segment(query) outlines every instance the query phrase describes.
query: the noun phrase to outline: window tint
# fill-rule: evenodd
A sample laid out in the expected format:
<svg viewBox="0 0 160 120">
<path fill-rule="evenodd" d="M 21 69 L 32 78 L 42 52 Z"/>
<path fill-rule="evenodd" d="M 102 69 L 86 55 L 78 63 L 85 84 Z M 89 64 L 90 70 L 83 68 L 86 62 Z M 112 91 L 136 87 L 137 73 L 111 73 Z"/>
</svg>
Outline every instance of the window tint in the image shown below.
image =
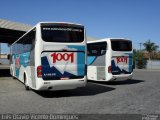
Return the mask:
<svg viewBox="0 0 160 120">
<path fill-rule="evenodd" d="M 99 42 L 95 43 L 88 43 L 87 46 L 88 56 L 101 56 L 105 54 L 106 52 L 107 47 L 107 43 L 105 42 Z"/>
<path fill-rule="evenodd" d="M 15 43 L 11 46 L 12 52 L 12 54 L 18 54 L 25 53 L 31 51 L 31 47 L 32 49 L 33 47 L 32 43 L 33 44 L 35 40 L 35 29 L 34 29 L 20 39 Z"/>
<path fill-rule="evenodd" d="M 132 49 L 132 42 L 131 41 L 123 40 L 111 40 L 111 44 L 113 52 L 114 51 L 131 51 Z"/>
<path fill-rule="evenodd" d="M 83 42 L 84 40 L 84 27 L 82 26 L 77 25 L 61 24 L 44 24 L 44 22 L 41 26 L 42 39 L 47 42 L 67 42 L 65 43 L 72 42 Z"/>
</svg>

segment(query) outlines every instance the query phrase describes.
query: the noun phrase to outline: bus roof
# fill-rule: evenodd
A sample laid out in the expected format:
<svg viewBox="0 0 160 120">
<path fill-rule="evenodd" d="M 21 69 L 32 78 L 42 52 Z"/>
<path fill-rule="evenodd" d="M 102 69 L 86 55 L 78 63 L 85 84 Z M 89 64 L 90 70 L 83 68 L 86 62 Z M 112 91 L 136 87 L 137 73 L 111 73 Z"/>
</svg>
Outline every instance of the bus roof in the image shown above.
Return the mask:
<svg viewBox="0 0 160 120">
<path fill-rule="evenodd" d="M 64 24 L 71 24 L 75 25 L 84 26 L 82 24 L 69 22 L 40 22 L 38 23 L 37 24 L 37 25 L 43 23 L 51 23 Z"/>
<path fill-rule="evenodd" d="M 131 41 L 131 40 L 124 38 L 103 38 L 105 39 L 101 39 L 92 41 L 87 41 L 87 43 L 93 43 L 100 42 L 104 42 L 112 39 L 113 40 L 122 40 Z"/>
</svg>

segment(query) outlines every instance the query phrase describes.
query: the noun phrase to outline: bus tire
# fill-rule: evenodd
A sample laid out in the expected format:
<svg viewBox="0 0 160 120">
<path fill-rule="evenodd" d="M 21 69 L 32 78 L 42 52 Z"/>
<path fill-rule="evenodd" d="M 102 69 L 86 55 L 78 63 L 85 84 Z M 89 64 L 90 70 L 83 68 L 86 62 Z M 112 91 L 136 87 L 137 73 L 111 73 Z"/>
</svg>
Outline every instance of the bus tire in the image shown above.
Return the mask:
<svg viewBox="0 0 160 120">
<path fill-rule="evenodd" d="M 24 76 L 24 82 L 25 88 L 28 92 L 30 89 L 30 88 L 27 84 L 27 79 L 25 73 Z"/>
</svg>

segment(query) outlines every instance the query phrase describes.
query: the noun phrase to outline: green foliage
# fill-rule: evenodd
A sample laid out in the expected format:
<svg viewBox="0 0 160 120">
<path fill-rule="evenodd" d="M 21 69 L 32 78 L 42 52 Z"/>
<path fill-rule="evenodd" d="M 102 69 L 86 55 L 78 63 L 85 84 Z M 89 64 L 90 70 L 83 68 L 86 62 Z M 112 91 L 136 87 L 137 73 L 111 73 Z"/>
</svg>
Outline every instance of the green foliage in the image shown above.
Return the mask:
<svg viewBox="0 0 160 120">
<path fill-rule="evenodd" d="M 133 58 L 135 66 L 135 67 L 140 69 L 145 68 L 146 61 L 143 56 L 143 51 L 135 50 L 133 50 Z"/>
<path fill-rule="evenodd" d="M 143 44 L 143 45 L 145 49 L 143 50 L 146 50 L 149 54 L 149 59 L 155 59 L 156 57 L 155 53 L 158 49 L 160 47 L 153 42 L 150 41 L 152 40 L 149 40 L 144 43 Z"/>
<path fill-rule="evenodd" d="M 139 51 L 141 50 L 133 50 L 133 57 L 134 63 L 137 69 L 138 67 L 140 69 L 145 68 L 146 64 L 146 60 L 143 55 L 144 51 L 147 51 L 149 55 L 149 59 L 158 59 L 158 51 L 157 53 L 158 48 L 160 47 L 153 42 L 150 41 L 152 40 L 150 40 L 146 41 L 144 44 L 143 42 L 144 50 Z M 160 54 L 160 51 L 159 52 Z"/>
</svg>

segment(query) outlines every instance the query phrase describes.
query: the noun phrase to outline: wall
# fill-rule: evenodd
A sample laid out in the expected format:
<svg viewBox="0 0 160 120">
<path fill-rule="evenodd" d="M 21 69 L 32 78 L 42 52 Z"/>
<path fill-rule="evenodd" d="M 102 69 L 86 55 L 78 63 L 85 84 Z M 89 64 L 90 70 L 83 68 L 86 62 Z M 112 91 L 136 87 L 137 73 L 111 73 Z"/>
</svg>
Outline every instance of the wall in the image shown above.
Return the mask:
<svg viewBox="0 0 160 120">
<path fill-rule="evenodd" d="M 146 69 L 160 69 L 160 60 L 147 60 Z"/>
</svg>

